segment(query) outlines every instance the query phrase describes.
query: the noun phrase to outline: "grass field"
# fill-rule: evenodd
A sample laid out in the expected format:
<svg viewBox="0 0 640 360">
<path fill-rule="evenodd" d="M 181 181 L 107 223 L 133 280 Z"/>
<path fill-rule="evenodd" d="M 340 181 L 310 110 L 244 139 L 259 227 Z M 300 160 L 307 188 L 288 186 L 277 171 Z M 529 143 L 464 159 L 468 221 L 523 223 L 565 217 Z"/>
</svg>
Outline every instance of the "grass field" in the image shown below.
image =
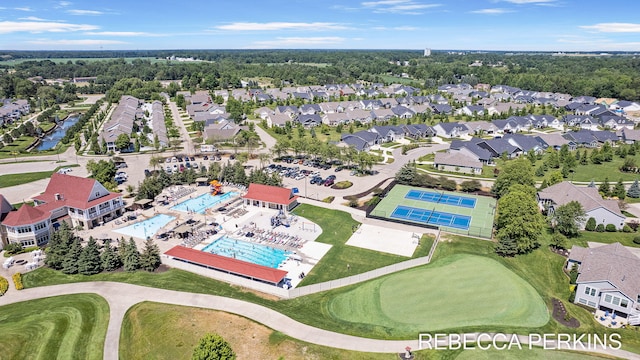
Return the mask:
<svg viewBox="0 0 640 360">
<path fill-rule="evenodd" d="M 469 255 L 454 255 L 441 260 L 426 267 L 421 267 L 398 273 L 368 282 L 350 291 L 335 296 L 329 303 L 329 310 L 332 316 L 345 321 L 397 328 L 412 329 L 416 332 L 468 327 L 480 325 L 491 326 L 519 326 L 540 327 L 548 322 L 549 316 L 545 304 L 532 286 L 497 262 L 484 257 Z"/>
<path fill-rule="evenodd" d="M 0 307 L 0 359 L 80 359 L 94 359 L 99 360 L 103 358 L 104 343 L 109 315 L 109 308 L 107 302 L 101 297 L 91 294 L 79 294 L 46 298 L 20 303 L 13 304 Z"/>
<path fill-rule="evenodd" d="M 551 351 L 538 348 L 531 349 L 531 350 L 522 348 L 524 350 L 503 351 L 495 349 L 483 350 L 472 350 L 463 352 L 454 359 L 459 360 L 510 360 L 514 359 L 523 360 L 583 360 L 600 359 L 605 358 L 584 353 L 565 351 Z"/>
<path fill-rule="evenodd" d="M 413 187 L 404 185 L 395 185 L 380 202 L 370 214 L 388 219 L 398 205 L 407 206 L 430 211 L 434 210 L 444 212 L 463 215 L 471 217 L 468 230 L 459 229 L 441 226 L 441 229 L 451 232 L 481 237 L 490 238 L 492 233 L 493 223 L 493 214 L 496 204 L 496 200 L 489 197 L 480 196 L 430 189 Z M 475 208 L 468 208 L 440 203 L 436 203 L 419 200 L 408 199 L 404 196 L 412 189 L 462 196 L 476 199 Z"/>
<path fill-rule="evenodd" d="M 297 215 L 304 217 L 319 225 L 324 230 L 316 241 L 333 245 L 332 247 L 322 259 L 304 279 L 301 286 L 308 285 L 358 274 L 395 263 L 407 260 L 406 257 L 345 245 L 352 234 L 354 226 L 359 225 L 347 212 L 326 209 L 305 204 L 301 204 L 292 212 Z M 414 256 L 425 253 L 419 249 L 425 245 L 421 245 Z M 347 269 L 346 264 L 350 264 L 350 269 Z"/>
<path fill-rule="evenodd" d="M 23 184 L 43 179 L 50 178 L 53 173 L 57 172 L 60 168 L 73 167 L 78 167 L 78 164 L 70 164 L 72 165 L 62 166 L 58 167 L 52 171 L 34 172 L 14 174 L 0 175 L 0 188 L 3 188 Z"/>
</svg>

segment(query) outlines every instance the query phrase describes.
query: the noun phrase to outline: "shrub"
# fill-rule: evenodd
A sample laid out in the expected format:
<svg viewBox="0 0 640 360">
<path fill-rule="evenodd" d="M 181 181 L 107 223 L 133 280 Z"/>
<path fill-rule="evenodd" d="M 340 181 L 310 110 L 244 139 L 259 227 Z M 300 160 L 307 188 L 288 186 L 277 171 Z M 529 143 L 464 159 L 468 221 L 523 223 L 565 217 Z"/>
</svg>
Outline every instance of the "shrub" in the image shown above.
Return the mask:
<svg viewBox="0 0 640 360">
<path fill-rule="evenodd" d="M 22 250 L 22 246 L 20 244 L 16 243 L 8 243 L 10 244 L 6 245 L 4 249 L 6 254 L 11 255 L 19 254 Z"/>
<path fill-rule="evenodd" d="M 9 284 L 7 279 L 3 277 L 0 276 L 0 296 L 4 295 L 8 289 L 9 288 Z"/>
<path fill-rule="evenodd" d="M 587 220 L 587 222 L 585 226 L 585 230 L 590 231 L 594 231 L 596 228 L 596 222 L 595 218 L 591 217 Z"/>
<path fill-rule="evenodd" d="M 24 288 L 21 277 L 21 273 L 17 272 L 19 273 L 15 273 L 12 277 L 15 287 L 17 290 L 21 290 L 24 289 Z"/>
<path fill-rule="evenodd" d="M 334 196 L 330 196 L 328 197 L 323 199 L 322 202 L 329 203 L 334 202 L 332 201 L 336 198 Z"/>
<path fill-rule="evenodd" d="M 640 236 L 635 236 L 633 240 L 633 243 L 638 244 L 640 244 Z"/>
<path fill-rule="evenodd" d="M 365 202 L 365 205 L 368 207 L 377 205 L 380 201 L 380 197 L 379 196 L 375 196 L 369 200 Z"/>
<path fill-rule="evenodd" d="M 570 278 L 570 284 L 575 284 L 578 276 L 578 268 L 577 264 L 574 264 L 571 269 L 569 274 Z M 574 291 L 575 293 L 575 290 Z"/>
<path fill-rule="evenodd" d="M 636 221 L 632 221 L 627 224 L 634 232 L 637 231 L 638 227 L 640 227 L 640 223 Z"/>
<path fill-rule="evenodd" d="M 557 232 L 552 235 L 551 240 L 551 245 L 559 249 L 567 249 L 568 245 L 568 242 L 566 237 L 562 234 L 558 232 Z"/>
<path fill-rule="evenodd" d="M 632 228 L 629 225 L 625 224 L 622 229 L 623 232 L 625 233 L 629 233 L 633 232 Z"/>
<path fill-rule="evenodd" d="M 348 181 L 342 181 L 335 184 L 334 184 L 333 188 L 338 189 L 345 189 L 350 187 L 354 184 L 352 182 Z"/>
<path fill-rule="evenodd" d="M 616 232 L 617 230 L 615 226 L 616 225 L 611 224 L 607 224 L 605 228 L 606 232 Z"/>
<path fill-rule="evenodd" d="M 605 230 L 605 226 L 602 224 L 598 224 L 596 227 L 596 232 L 604 232 Z"/>
</svg>

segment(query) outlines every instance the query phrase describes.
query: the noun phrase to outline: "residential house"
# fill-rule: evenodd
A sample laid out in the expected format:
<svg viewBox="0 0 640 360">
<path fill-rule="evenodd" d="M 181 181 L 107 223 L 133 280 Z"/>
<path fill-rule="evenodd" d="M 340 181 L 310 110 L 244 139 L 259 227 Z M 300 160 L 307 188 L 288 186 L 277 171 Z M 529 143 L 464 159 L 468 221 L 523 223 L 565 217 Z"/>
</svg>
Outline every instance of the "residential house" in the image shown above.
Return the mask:
<svg viewBox="0 0 640 360">
<path fill-rule="evenodd" d="M 601 197 L 596 187 L 579 187 L 569 182 L 565 181 L 551 186 L 542 190 L 537 193 L 538 202 L 541 209 L 546 209 L 549 213 L 553 213 L 558 207 L 573 201 L 580 203 L 586 214 L 585 222 L 579 225 L 582 229 L 586 224 L 586 219 L 594 218 L 597 224 L 613 224 L 619 231 L 624 226 L 625 216 L 621 212 L 617 200 L 606 200 Z"/>
<path fill-rule="evenodd" d="M 297 106 L 289 105 L 287 106 L 277 106 L 275 110 L 276 115 L 277 114 L 284 114 L 288 115 L 290 119 L 291 119 L 296 116 L 299 112 Z"/>
<path fill-rule="evenodd" d="M 566 139 L 573 142 L 578 146 L 592 148 L 598 147 L 598 141 L 593 134 L 592 131 L 586 130 L 582 130 L 578 131 L 571 131 L 561 135 Z"/>
<path fill-rule="evenodd" d="M 274 111 L 268 107 L 264 106 L 254 110 L 253 114 L 263 120 L 266 120 L 267 116 L 274 113 Z"/>
<path fill-rule="evenodd" d="M 412 118 L 415 114 L 412 110 L 406 107 L 398 105 L 391 108 L 391 110 L 395 116 L 399 118 L 404 119 Z"/>
<path fill-rule="evenodd" d="M 387 121 L 397 116 L 395 114 L 392 109 L 382 108 L 378 108 L 380 109 L 375 109 L 371 111 L 372 118 L 378 121 Z"/>
<path fill-rule="evenodd" d="M 521 149 L 523 153 L 527 153 L 532 150 L 537 154 L 542 154 L 547 147 L 547 144 L 541 139 L 536 136 L 530 136 L 519 134 L 507 134 L 502 137 L 502 139 L 508 141 L 512 145 Z"/>
<path fill-rule="evenodd" d="M 283 113 L 274 113 L 276 114 L 271 114 L 267 116 L 266 120 L 267 122 L 267 126 L 271 128 L 276 127 L 284 128 L 287 122 L 291 122 L 292 118 L 287 114 Z"/>
<path fill-rule="evenodd" d="M 239 126 L 233 122 L 228 120 L 224 120 L 217 123 L 206 125 L 203 132 L 203 136 L 205 140 L 210 140 L 216 142 L 232 141 L 238 133 L 242 130 L 246 129 L 246 127 Z"/>
<path fill-rule="evenodd" d="M 436 124 L 433 128 L 437 136 L 445 138 L 449 138 L 460 137 L 468 135 L 469 131 L 465 124 L 460 123 L 456 122 L 451 122 L 449 123 L 440 123 Z"/>
<path fill-rule="evenodd" d="M 570 269 L 575 265 L 578 270 L 574 303 L 603 311 L 626 319 L 630 325 L 640 325 L 640 276 L 640 259 L 618 241 L 614 243 L 595 247 L 586 248 L 575 245 L 571 248 L 566 267 Z"/>
<path fill-rule="evenodd" d="M 380 137 L 380 143 L 387 142 L 392 142 L 400 140 L 404 138 L 404 130 L 399 126 L 381 126 L 373 126 L 369 131 L 377 133 Z"/>
<path fill-rule="evenodd" d="M 362 130 L 351 134 L 341 134 L 341 141 L 347 145 L 354 148 L 359 151 L 368 151 L 372 146 L 380 144 L 381 138 L 379 134 L 375 132 L 371 131 Z"/>
<path fill-rule="evenodd" d="M 470 116 L 482 116 L 484 115 L 486 110 L 482 106 L 478 105 L 466 105 L 456 111 L 456 114 L 460 114 Z"/>
<path fill-rule="evenodd" d="M 409 124 L 405 125 L 401 125 L 402 130 L 403 129 L 405 137 L 409 137 L 415 139 L 419 139 L 427 137 L 431 137 L 435 135 L 435 132 L 432 127 L 425 124 Z"/>
<path fill-rule="evenodd" d="M 623 128 L 620 132 L 620 139 L 627 144 L 632 144 L 636 142 L 640 141 L 640 130 L 630 130 L 626 128 Z"/>
<path fill-rule="evenodd" d="M 475 135 L 490 134 L 494 134 L 498 129 L 493 123 L 486 121 L 474 121 L 465 123 L 465 126 L 469 129 L 469 133 L 473 133 Z"/>
<path fill-rule="evenodd" d="M 142 118 L 145 115 L 140 106 L 142 102 L 133 96 L 123 95 L 118 104 L 112 113 L 110 118 L 104 125 L 100 137 L 103 142 L 106 143 L 107 151 L 117 151 L 115 143 L 118 137 L 123 134 L 130 136 L 133 130 L 135 121 Z M 129 152 L 133 146 L 131 143 L 129 149 L 122 149 Z"/>
<path fill-rule="evenodd" d="M 322 124 L 322 119 L 320 115 L 316 114 L 301 114 L 296 117 L 294 121 L 301 124 L 306 128 L 314 127 L 318 126 Z"/>
<path fill-rule="evenodd" d="M 155 145 L 155 141 L 157 138 L 157 145 L 162 148 L 169 146 L 169 140 L 166 127 L 165 121 L 164 106 L 162 102 L 156 100 L 152 103 L 150 116 L 151 118 L 149 123 L 152 133 L 148 134 L 150 142 Z"/>
<path fill-rule="evenodd" d="M 491 164 L 494 157 L 492 153 L 486 149 L 479 146 L 480 142 L 484 142 L 484 139 L 474 137 L 468 141 L 455 140 L 450 144 L 449 152 L 459 152 L 466 156 L 481 162 L 484 164 Z"/>
<path fill-rule="evenodd" d="M 501 138 L 491 139 L 480 142 L 476 145 L 487 150 L 488 150 L 493 158 L 501 157 L 504 154 L 510 159 L 520 156 L 523 152 L 523 150 L 511 144 L 507 139 Z"/>
<path fill-rule="evenodd" d="M 577 148 L 577 144 L 572 141 L 567 139 L 560 134 L 540 134 L 535 136 L 545 143 L 547 147 L 552 147 L 558 151 L 562 146 L 566 144 L 571 152 Z"/>
<path fill-rule="evenodd" d="M 438 114 L 451 115 L 453 111 L 453 109 L 450 105 L 446 104 L 442 104 L 432 103 L 430 104 L 433 114 Z"/>
<path fill-rule="evenodd" d="M 635 126 L 634 122 L 621 116 L 615 115 L 613 116 L 609 115 L 605 115 L 600 117 L 599 121 L 600 125 L 604 128 L 615 130 L 619 130 L 624 128 L 626 129 L 633 130 Z"/>
<path fill-rule="evenodd" d="M 345 113 L 348 118 L 349 118 L 350 122 L 354 122 L 357 121 L 361 123 L 366 124 L 374 120 L 375 116 L 372 111 L 370 111 L 359 109 L 354 109 L 352 110 L 347 110 Z"/>
<path fill-rule="evenodd" d="M 346 113 L 327 113 L 322 116 L 322 123 L 326 124 L 330 126 L 336 126 L 340 124 L 346 124 L 350 122 L 351 120 Z"/>
<path fill-rule="evenodd" d="M 435 152 L 434 167 L 442 171 L 456 172 L 470 174 L 481 174 L 482 172 L 483 163 L 458 151 L 448 153 L 444 152 Z"/>
<path fill-rule="evenodd" d="M 319 114 L 323 111 L 322 110 L 318 104 L 303 104 L 298 110 L 300 114 L 310 115 L 311 114 Z"/>
</svg>

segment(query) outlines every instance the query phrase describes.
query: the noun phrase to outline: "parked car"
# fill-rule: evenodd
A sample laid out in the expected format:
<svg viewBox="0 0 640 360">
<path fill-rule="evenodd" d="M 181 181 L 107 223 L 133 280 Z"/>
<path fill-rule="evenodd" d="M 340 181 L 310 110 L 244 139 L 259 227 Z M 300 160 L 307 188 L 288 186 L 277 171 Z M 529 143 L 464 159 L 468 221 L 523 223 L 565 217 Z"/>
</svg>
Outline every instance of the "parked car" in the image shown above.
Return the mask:
<svg viewBox="0 0 640 360">
<path fill-rule="evenodd" d="M 72 169 L 70 168 L 62 168 L 58 170 L 58 173 L 61 174 L 66 174 L 72 171 Z"/>
<path fill-rule="evenodd" d="M 324 186 L 332 186 L 334 183 L 334 179 L 328 178 L 326 181 L 325 179 Z"/>
<path fill-rule="evenodd" d="M 195 161 L 195 157 L 191 156 L 190 159 L 191 162 L 194 162 Z"/>
<path fill-rule="evenodd" d="M 172 160 L 172 158 L 167 157 L 165 161 L 165 163 L 170 163 Z"/>
<path fill-rule="evenodd" d="M 206 155 L 204 155 L 203 160 L 209 160 L 209 157 Z"/>
<path fill-rule="evenodd" d="M 295 180 L 300 180 L 305 178 L 305 175 L 302 174 L 298 174 L 295 178 Z"/>
</svg>

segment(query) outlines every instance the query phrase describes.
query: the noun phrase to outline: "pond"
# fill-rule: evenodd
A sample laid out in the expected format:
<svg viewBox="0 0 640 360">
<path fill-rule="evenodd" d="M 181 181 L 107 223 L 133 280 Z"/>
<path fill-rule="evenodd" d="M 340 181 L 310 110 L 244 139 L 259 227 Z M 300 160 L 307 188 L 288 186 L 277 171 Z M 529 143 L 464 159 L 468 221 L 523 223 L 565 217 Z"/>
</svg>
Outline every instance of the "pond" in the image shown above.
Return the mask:
<svg viewBox="0 0 640 360">
<path fill-rule="evenodd" d="M 53 149 L 64 136 L 68 128 L 69 128 L 78 122 L 79 118 L 79 115 L 75 115 L 69 117 L 61 124 L 51 133 L 43 138 L 40 143 L 36 148 L 36 150 L 41 151 Z"/>
</svg>

